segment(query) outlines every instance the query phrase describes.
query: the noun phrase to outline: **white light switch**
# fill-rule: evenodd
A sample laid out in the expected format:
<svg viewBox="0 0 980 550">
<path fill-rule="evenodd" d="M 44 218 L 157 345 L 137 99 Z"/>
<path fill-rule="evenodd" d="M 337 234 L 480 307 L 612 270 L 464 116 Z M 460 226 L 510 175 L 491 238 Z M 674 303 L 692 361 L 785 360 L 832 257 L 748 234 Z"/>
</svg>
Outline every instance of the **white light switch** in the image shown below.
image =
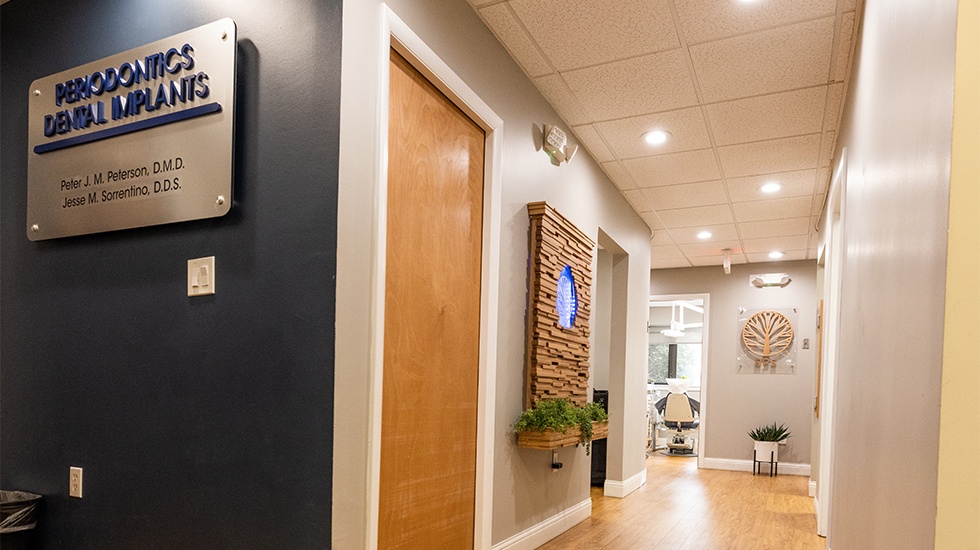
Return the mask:
<svg viewBox="0 0 980 550">
<path fill-rule="evenodd" d="M 215 256 L 200 258 L 188 260 L 187 283 L 187 292 L 189 297 L 215 294 Z"/>
</svg>

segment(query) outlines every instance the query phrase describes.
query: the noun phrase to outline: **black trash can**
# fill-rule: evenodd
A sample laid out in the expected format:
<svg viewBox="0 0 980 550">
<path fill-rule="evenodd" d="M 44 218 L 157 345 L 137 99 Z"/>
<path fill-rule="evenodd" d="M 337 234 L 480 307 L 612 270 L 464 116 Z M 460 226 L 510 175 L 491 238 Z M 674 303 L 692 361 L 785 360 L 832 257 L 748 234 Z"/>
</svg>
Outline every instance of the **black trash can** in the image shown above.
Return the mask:
<svg viewBox="0 0 980 550">
<path fill-rule="evenodd" d="M 41 496 L 29 492 L 0 490 L 0 546 L 4 550 L 23 550 L 29 548 L 31 532 L 36 525 L 36 510 Z"/>
</svg>

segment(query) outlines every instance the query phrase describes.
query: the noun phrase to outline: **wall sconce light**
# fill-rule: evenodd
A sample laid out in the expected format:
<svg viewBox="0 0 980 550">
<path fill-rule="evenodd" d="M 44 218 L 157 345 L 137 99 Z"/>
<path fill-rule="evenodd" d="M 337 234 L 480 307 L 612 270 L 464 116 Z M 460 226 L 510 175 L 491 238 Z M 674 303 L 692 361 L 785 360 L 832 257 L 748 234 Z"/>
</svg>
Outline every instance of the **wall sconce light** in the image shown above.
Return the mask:
<svg viewBox="0 0 980 550">
<path fill-rule="evenodd" d="M 727 275 L 731 273 L 731 263 L 730 258 L 731 250 L 730 248 L 726 248 L 722 250 L 725 252 L 725 258 L 723 264 L 724 273 Z"/>
<path fill-rule="evenodd" d="M 544 139 L 543 148 L 558 164 L 570 162 L 579 147 L 575 146 L 569 147 L 567 143 L 567 137 L 565 132 L 555 126 L 544 125 Z"/>
</svg>

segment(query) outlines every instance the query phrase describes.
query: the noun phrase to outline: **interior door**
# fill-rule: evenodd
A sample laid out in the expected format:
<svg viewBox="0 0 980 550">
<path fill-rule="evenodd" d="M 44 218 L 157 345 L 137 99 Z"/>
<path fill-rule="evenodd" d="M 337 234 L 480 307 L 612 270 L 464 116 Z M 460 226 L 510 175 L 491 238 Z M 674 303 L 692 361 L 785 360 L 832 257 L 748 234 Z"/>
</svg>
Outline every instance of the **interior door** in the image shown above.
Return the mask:
<svg viewBox="0 0 980 550">
<path fill-rule="evenodd" d="M 479 356 L 484 155 L 485 133 L 393 49 L 390 64 L 390 81 L 385 314 L 379 531 L 379 548 L 473 548 L 474 524 Z"/>
</svg>

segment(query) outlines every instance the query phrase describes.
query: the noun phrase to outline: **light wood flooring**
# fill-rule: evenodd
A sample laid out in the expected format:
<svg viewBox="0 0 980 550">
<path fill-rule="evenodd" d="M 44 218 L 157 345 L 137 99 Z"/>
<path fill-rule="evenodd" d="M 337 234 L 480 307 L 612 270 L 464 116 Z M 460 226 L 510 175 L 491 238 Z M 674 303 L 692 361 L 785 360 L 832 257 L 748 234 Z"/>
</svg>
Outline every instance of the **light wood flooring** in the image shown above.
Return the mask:
<svg viewBox="0 0 980 550">
<path fill-rule="evenodd" d="M 749 472 L 696 469 L 696 458 L 662 456 L 659 452 L 647 458 L 647 483 L 625 499 L 603 497 L 601 488 L 592 488 L 592 516 L 541 547 L 550 550 L 597 549 L 705 550 L 825 550 L 825 539 L 817 536 L 813 500 L 807 496 L 808 477 L 781 475 L 776 477 L 754 476 Z"/>
</svg>

